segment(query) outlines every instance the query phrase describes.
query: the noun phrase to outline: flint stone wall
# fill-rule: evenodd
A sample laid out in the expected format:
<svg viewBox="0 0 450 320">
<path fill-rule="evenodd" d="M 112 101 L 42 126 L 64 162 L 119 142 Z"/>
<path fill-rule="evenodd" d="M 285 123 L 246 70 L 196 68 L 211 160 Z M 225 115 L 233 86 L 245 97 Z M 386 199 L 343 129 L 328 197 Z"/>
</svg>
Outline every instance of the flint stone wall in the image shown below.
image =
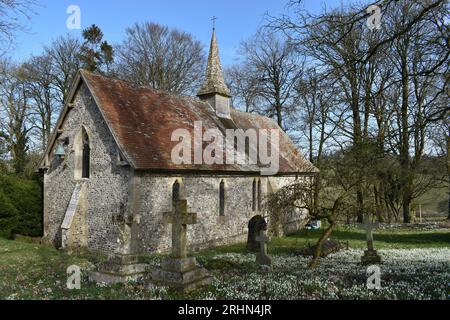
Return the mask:
<svg viewBox="0 0 450 320">
<path fill-rule="evenodd" d="M 187 238 L 191 250 L 197 250 L 214 246 L 246 241 L 248 232 L 248 224 L 251 218 L 259 214 L 268 219 L 264 208 L 260 211 L 252 211 L 253 187 L 253 177 L 243 176 L 210 176 L 188 175 L 175 177 L 147 174 L 141 176 L 141 197 L 140 210 L 142 214 L 140 240 L 143 252 L 166 252 L 170 249 L 171 237 L 171 225 L 163 222 L 163 213 L 171 211 L 172 205 L 172 185 L 177 179 L 180 184 L 180 196 L 188 201 L 188 211 L 197 213 L 198 224 L 188 226 Z M 297 230 L 304 225 L 307 213 L 303 211 L 295 212 L 287 219 L 288 223 L 284 229 L 286 234 Z M 222 179 L 225 183 L 225 216 L 219 216 L 219 186 Z M 269 178 L 261 177 L 261 188 L 263 201 L 271 188 Z M 294 177 L 271 178 L 278 179 L 279 186 L 296 181 Z"/>
<path fill-rule="evenodd" d="M 77 182 L 85 184 L 85 192 L 82 196 L 83 203 L 74 217 L 70 232 L 71 244 L 85 246 L 91 251 L 109 253 L 118 252 L 120 233 L 116 217 L 126 215 L 127 208 L 133 208 L 131 214 L 141 215 L 136 245 L 132 246 L 141 253 L 166 252 L 170 249 L 171 235 L 171 226 L 162 222 L 163 212 L 171 211 L 172 186 L 177 178 L 181 184 L 180 196 L 188 200 L 188 210 L 198 214 L 198 224 L 188 226 L 188 243 L 193 250 L 225 244 L 229 244 L 247 240 L 248 221 L 257 214 L 266 217 L 265 212 L 252 211 L 253 179 L 259 177 L 241 176 L 222 176 L 192 175 L 174 176 L 132 171 L 130 167 L 122 166 L 118 156 L 118 148 L 87 87 L 82 84 L 74 100 L 74 106 L 68 114 L 58 141 L 68 138 L 69 144 L 65 147 L 66 155 L 63 161 L 54 160 L 44 177 L 44 239 L 58 247 L 62 244 L 60 228 L 71 197 Z M 75 179 L 75 138 L 83 127 L 87 130 L 90 142 L 90 179 Z M 282 186 L 295 181 L 295 177 L 261 177 L 262 197 Z M 296 230 L 305 223 L 305 212 L 295 212 L 289 219 L 289 230 Z M 219 216 L 219 185 L 222 178 L 225 182 L 225 216 Z M 138 175 L 140 182 L 137 190 L 132 189 L 132 178 L 134 174 Z M 137 197 L 131 195 L 131 191 L 140 193 Z"/>
<path fill-rule="evenodd" d="M 76 212 L 70 233 L 72 237 L 87 237 L 87 239 L 72 239 L 74 243 L 87 243 L 89 249 L 93 251 L 112 252 L 117 248 L 118 230 L 112 219 L 113 215 L 118 214 L 121 208 L 120 204 L 128 202 L 128 186 L 131 175 L 130 168 L 117 166 L 117 156 L 118 152 L 116 144 L 95 103 L 87 88 L 83 83 L 74 101 L 74 106 L 68 114 L 63 127 L 63 131 L 58 140 L 69 139 L 69 144 L 65 147 L 66 155 L 63 161 L 58 161 L 54 159 L 44 178 L 44 239 L 58 247 L 61 242 L 60 228 L 71 197 L 77 182 L 81 182 L 86 184 L 85 200 L 86 204 L 87 230 L 77 230 L 81 227 L 76 224 L 83 212 Z M 75 138 L 84 125 L 89 136 L 90 146 L 90 179 L 75 179 Z M 78 210 L 84 206 L 79 206 Z"/>
</svg>

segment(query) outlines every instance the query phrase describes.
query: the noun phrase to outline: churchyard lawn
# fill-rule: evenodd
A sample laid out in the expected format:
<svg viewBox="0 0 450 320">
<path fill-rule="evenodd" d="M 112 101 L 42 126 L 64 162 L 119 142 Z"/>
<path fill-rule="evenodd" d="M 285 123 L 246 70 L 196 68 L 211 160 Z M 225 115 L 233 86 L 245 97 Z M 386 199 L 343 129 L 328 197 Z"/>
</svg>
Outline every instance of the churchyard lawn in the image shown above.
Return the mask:
<svg viewBox="0 0 450 320">
<path fill-rule="evenodd" d="M 340 227 L 331 237 L 349 245 L 349 250 L 345 249 L 322 259 L 318 268 L 308 271 L 306 267 L 309 259 L 296 254 L 299 248 L 315 241 L 320 236 L 320 231 L 303 231 L 291 236 L 272 240 L 268 247 L 268 253 L 273 257 L 273 271 L 268 274 L 255 264 L 255 255 L 245 253 L 245 244 L 233 245 L 195 253 L 199 262 L 215 276 L 211 286 L 189 294 L 179 294 L 162 287 L 150 286 L 139 284 L 116 285 L 107 287 L 87 283 L 87 271 L 92 269 L 105 258 L 94 255 L 68 255 L 48 246 L 25 242 L 0 239 L 0 299 L 445 299 L 449 293 L 448 283 L 450 279 L 450 229 L 428 230 L 404 228 L 382 229 L 374 232 L 375 244 L 383 260 L 381 267 L 381 289 L 367 289 L 366 267 L 358 265 L 366 243 L 364 231 L 354 228 L 346 228 Z M 72 265 L 78 265 L 82 269 L 81 290 L 69 290 L 66 286 L 67 276 L 66 269 Z M 161 256 L 154 255 L 142 257 L 144 261 L 156 267 L 159 263 Z"/>
</svg>

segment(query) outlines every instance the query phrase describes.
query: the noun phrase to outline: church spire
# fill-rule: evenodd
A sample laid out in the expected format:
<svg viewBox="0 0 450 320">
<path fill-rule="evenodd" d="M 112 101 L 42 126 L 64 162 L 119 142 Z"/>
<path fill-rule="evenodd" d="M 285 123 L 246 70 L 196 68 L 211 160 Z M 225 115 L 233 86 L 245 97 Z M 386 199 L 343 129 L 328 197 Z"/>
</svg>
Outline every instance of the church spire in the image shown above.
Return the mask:
<svg viewBox="0 0 450 320">
<path fill-rule="evenodd" d="M 200 90 L 197 95 L 201 99 L 206 96 L 217 94 L 228 98 L 231 97 L 230 91 L 224 80 L 222 69 L 220 60 L 219 51 L 215 30 L 215 22 L 213 28 L 213 29 L 208 60 L 208 63 L 205 80 Z M 213 20 L 214 22 L 216 18 L 214 16 Z"/>
</svg>

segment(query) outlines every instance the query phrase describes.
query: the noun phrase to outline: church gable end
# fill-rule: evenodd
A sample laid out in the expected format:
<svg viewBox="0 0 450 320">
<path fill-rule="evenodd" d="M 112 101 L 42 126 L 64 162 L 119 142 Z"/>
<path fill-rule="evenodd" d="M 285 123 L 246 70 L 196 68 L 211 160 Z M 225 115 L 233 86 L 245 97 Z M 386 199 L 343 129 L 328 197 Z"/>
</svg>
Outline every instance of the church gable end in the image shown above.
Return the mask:
<svg viewBox="0 0 450 320">
<path fill-rule="evenodd" d="M 113 225 L 112 216 L 119 214 L 120 204 L 127 203 L 127 196 L 131 175 L 130 167 L 122 165 L 118 160 L 120 151 L 88 87 L 82 81 L 73 96 L 71 107 L 66 109 L 59 121 L 53 148 L 48 151 L 48 163 L 46 173 L 44 177 L 44 226 L 45 238 L 57 246 L 61 246 L 62 224 L 75 189 L 79 183 L 83 184 L 85 190 L 82 203 L 87 219 L 87 227 L 80 228 L 76 223 L 76 218 L 66 233 L 74 237 L 86 237 L 75 241 L 68 239 L 67 243 L 82 243 L 94 250 L 108 250 L 116 246 L 117 228 Z M 57 148 L 63 151 L 63 155 L 55 156 L 53 152 Z"/>
</svg>

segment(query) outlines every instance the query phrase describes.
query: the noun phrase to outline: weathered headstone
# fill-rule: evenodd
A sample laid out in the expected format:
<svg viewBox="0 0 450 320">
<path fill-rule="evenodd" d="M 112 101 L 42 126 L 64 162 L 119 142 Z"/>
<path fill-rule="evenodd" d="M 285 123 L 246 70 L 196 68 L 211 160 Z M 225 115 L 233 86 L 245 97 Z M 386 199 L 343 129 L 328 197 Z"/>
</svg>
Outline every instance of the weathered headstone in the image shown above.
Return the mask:
<svg viewBox="0 0 450 320">
<path fill-rule="evenodd" d="M 201 286 L 210 284 L 212 280 L 206 269 L 197 266 L 195 257 L 187 257 L 187 225 L 196 224 L 197 220 L 197 213 L 187 213 L 187 200 L 173 200 L 173 210 L 163 214 L 164 222 L 172 224 L 172 250 L 171 255 L 163 260 L 161 264 L 161 268 L 152 271 L 151 276 L 153 282 L 159 283 L 181 291 L 191 291 Z"/>
<path fill-rule="evenodd" d="M 248 233 L 247 246 L 246 244 L 247 251 L 252 252 L 258 252 L 259 248 L 259 246 L 258 242 L 256 238 L 260 233 L 261 230 L 266 230 L 267 228 L 267 224 L 265 220 L 262 216 L 259 215 L 254 217 L 249 221 L 248 228 Z"/>
<path fill-rule="evenodd" d="M 272 259 L 267 253 L 267 244 L 270 240 L 270 238 L 266 235 L 266 231 L 265 230 L 261 230 L 259 236 L 256 237 L 257 242 L 258 240 L 259 246 L 259 251 L 256 256 L 256 262 L 260 265 L 271 267 L 272 265 Z"/>
<path fill-rule="evenodd" d="M 136 241 L 135 237 L 140 221 L 140 216 L 136 215 L 132 217 L 126 217 L 124 212 L 125 208 L 121 207 L 120 213 L 112 219 L 118 228 L 118 247 L 115 253 L 109 256 L 106 262 L 102 263 L 99 267 L 99 270 L 90 272 L 89 279 L 92 282 L 108 284 L 125 283 L 131 281 L 137 281 L 142 279 L 147 268 L 147 264 L 139 263 L 139 256 L 134 253 L 133 242 Z"/>
<path fill-rule="evenodd" d="M 361 263 L 364 265 L 368 265 L 377 264 L 381 263 L 381 258 L 378 254 L 373 245 L 373 230 L 379 226 L 379 224 L 378 223 L 374 224 L 371 223 L 368 215 L 365 215 L 364 218 L 362 227 L 366 230 L 367 248 L 367 249 L 364 253 L 364 254 L 361 258 Z"/>
</svg>

